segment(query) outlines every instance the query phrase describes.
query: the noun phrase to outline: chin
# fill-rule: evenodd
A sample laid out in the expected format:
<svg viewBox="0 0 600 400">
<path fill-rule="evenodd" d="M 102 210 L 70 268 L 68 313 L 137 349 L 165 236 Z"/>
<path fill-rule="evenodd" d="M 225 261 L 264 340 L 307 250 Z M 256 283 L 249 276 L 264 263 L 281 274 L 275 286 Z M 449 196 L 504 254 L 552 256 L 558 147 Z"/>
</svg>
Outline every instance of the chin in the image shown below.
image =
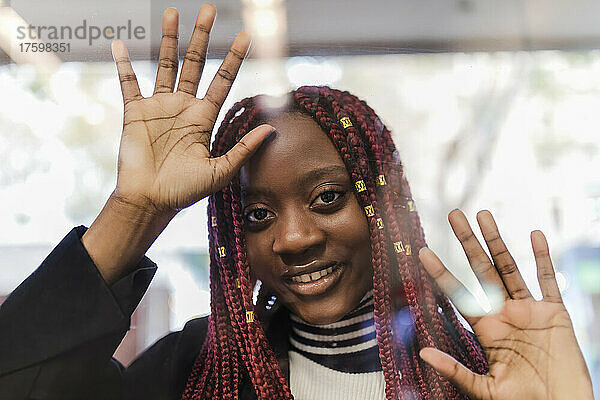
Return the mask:
<svg viewBox="0 0 600 400">
<path fill-rule="evenodd" d="M 346 308 L 343 308 L 336 312 L 324 312 L 324 307 L 315 307 L 315 310 L 309 310 L 305 309 L 301 310 L 297 309 L 293 311 L 296 315 L 304 321 L 310 324 L 315 325 L 324 325 L 329 324 L 340 321 L 343 317 L 353 310 L 353 307 L 349 307 L 346 311 Z"/>
</svg>

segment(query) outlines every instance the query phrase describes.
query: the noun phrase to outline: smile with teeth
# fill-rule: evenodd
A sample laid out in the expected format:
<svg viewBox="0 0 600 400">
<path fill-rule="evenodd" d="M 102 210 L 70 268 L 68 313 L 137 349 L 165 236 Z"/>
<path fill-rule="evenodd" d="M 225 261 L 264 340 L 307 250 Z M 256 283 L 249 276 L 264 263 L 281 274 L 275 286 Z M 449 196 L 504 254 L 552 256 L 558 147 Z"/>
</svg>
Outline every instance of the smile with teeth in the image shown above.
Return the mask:
<svg viewBox="0 0 600 400">
<path fill-rule="evenodd" d="M 296 276 L 292 276 L 291 279 L 296 282 L 301 283 L 306 283 L 315 281 L 320 279 L 320 278 L 330 274 L 333 270 L 333 266 L 325 269 L 313 272 L 313 273 L 308 274 L 304 274 Z"/>
</svg>

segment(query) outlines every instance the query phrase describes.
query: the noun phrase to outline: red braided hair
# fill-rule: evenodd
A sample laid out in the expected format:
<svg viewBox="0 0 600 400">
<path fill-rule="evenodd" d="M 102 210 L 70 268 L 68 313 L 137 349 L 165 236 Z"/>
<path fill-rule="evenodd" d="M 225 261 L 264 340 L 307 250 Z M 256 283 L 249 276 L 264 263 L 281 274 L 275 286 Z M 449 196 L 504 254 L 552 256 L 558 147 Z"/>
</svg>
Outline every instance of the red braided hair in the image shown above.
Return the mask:
<svg viewBox="0 0 600 400">
<path fill-rule="evenodd" d="M 360 205 L 373 207 L 374 215 L 368 218 L 373 270 L 374 319 L 381 363 L 386 384 L 386 399 L 467 399 L 449 382 L 440 376 L 417 355 L 421 347 L 432 346 L 448 353 L 477 373 L 487 373 L 488 366 L 481 347 L 459 322 L 449 301 L 435 286 L 418 259 L 418 250 L 426 245 L 423 230 L 390 132 L 368 105 L 351 94 L 326 87 L 305 87 L 292 91 L 289 103 L 282 109 L 273 111 L 265 108 L 263 95 L 247 98 L 235 104 L 228 112 L 215 137 L 211 155 L 218 156 L 226 152 L 248 132 L 265 121 L 276 112 L 299 112 L 311 116 L 328 136 L 338 151 L 353 182 L 363 180 L 366 190 L 354 192 Z M 258 319 L 254 321 L 253 286 L 247 261 L 239 182 L 235 180 L 222 190 L 210 196 L 208 205 L 211 303 L 208 332 L 203 347 L 192 368 L 182 399 L 238 399 L 241 373 L 246 370 L 259 400 L 292 399 L 289 385 L 279 366 Z M 399 295 L 408 308 L 416 340 L 407 340 L 396 328 L 395 301 Z"/>
</svg>

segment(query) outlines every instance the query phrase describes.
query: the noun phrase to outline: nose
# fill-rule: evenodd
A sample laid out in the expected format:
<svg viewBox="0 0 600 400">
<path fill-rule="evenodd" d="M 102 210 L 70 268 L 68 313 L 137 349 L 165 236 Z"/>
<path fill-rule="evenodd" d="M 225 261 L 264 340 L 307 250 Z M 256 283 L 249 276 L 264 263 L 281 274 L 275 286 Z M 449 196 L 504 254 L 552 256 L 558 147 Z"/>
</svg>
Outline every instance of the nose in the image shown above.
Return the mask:
<svg viewBox="0 0 600 400">
<path fill-rule="evenodd" d="M 283 257 L 290 256 L 308 256 L 308 253 L 319 248 L 325 241 L 325 234 L 317 225 L 313 219 L 301 212 L 295 211 L 289 211 L 278 215 L 276 223 L 277 227 L 273 244 L 273 252 Z"/>
</svg>

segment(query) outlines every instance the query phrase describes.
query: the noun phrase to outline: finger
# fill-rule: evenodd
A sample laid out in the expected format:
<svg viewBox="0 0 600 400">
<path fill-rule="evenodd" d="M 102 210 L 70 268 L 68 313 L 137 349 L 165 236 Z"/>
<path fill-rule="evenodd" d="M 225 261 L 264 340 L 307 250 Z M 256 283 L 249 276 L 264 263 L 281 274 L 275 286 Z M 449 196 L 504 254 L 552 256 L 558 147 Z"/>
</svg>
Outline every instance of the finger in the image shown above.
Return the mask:
<svg viewBox="0 0 600 400">
<path fill-rule="evenodd" d="M 159 93 L 172 92 L 175 84 L 178 67 L 178 12 L 173 8 L 168 8 L 163 12 L 162 25 L 162 36 L 159 54 L 159 62 L 155 85 L 154 94 Z"/>
<path fill-rule="evenodd" d="M 209 4 L 204 4 L 200 10 L 197 17 L 195 27 L 187 50 L 184 59 L 178 85 L 178 90 L 196 96 L 197 91 L 201 75 L 205 64 L 210 31 L 213 25 L 216 13 L 215 7 Z"/>
<path fill-rule="evenodd" d="M 250 35 L 243 30 L 236 37 L 231 46 L 229 51 L 212 81 L 204 98 L 215 107 L 216 114 L 219 111 L 226 97 L 229 92 L 250 45 Z"/>
<path fill-rule="evenodd" d="M 460 210 L 455 209 L 448 215 L 448 219 L 455 235 L 459 240 L 471 267 L 475 274 L 482 283 L 486 283 L 497 287 L 506 298 L 508 294 L 498 273 L 473 232 L 464 214 Z"/>
<path fill-rule="evenodd" d="M 231 181 L 233 177 L 265 140 L 268 136 L 276 131 L 272 126 L 264 124 L 254 129 L 245 135 L 235 146 L 222 156 L 211 159 L 214 164 L 213 167 L 214 174 L 213 179 L 215 187 L 214 190 L 219 190 Z"/>
<path fill-rule="evenodd" d="M 489 377 L 476 374 L 457 361 L 449 355 L 434 348 L 428 347 L 420 350 L 419 354 L 422 359 L 430 365 L 443 376 L 445 377 L 471 398 L 484 399 L 490 398 L 488 389 L 489 381 Z"/>
<path fill-rule="evenodd" d="M 140 91 L 136 76 L 132 68 L 126 46 L 121 40 L 116 40 L 111 43 L 111 51 L 116 64 L 121 87 L 124 105 L 126 105 L 131 101 L 143 98 Z"/>
<path fill-rule="evenodd" d="M 536 263 L 537 271 L 537 275 L 544 301 L 555 302 L 562 302 L 562 298 L 555 277 L 555 273 L 550 256 L 547 242 L 545 237 L 541 231 L 537 230 L 531 233 L 531 241 Z"/>
<path fill-rule="evenodd" d="M 486 210 L 482 210 L 477 215 L 477 220 L 497 270 L 511 299 L 517 299 L 532 298 L 531 294 L 524 281 L 515 261 L 510 253 L 501 237 L 497 226 L 491 213 Z"/>
<path fill-rule="evenodd" d="M 479 321 L 480 317 L 469 315 L 465 311 L 465 304 L 474 301 L 473 297 L 467 290 L 444 265 L 434 252 L 427 248 L 422 248 L 419 253 L 419 258 L 423 266 L 428 273 L 434 280 L 436 284 L 442 291 L 456 306 L 461 314 L 472 327 Z"/>
</svg>

